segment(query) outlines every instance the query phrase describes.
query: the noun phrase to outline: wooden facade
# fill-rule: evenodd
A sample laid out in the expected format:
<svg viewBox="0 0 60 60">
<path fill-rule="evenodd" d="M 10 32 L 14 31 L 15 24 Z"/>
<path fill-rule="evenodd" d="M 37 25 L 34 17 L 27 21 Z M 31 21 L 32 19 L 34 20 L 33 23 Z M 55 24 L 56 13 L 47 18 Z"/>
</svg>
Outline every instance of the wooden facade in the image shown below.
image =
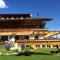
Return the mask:
<svg viewBox="0 0 60 60">
<path fill-rule="evenodd" d="M 14 41 L 21 45 L 22 44 L 29 45 L 33 45 L 38 46 L 42 45 L 41 48 L 44 44 L 45 46 L 52 45 L 56 45 L 60 46 L 60 39 L 57 38 L 57 36 L 55 37 L 52 36 L 60 34 L 60 32 L 58 31 L 47 31 L 49 30 L 45 28 L 45 26 L 46 22 L 52 20 L 51 18 L 32 18 L 30 14 L 0 14 L 0 41 L 6 41 L 7 40 L 8 41 L 13 38 L 16 40 Z"/>
</svg>

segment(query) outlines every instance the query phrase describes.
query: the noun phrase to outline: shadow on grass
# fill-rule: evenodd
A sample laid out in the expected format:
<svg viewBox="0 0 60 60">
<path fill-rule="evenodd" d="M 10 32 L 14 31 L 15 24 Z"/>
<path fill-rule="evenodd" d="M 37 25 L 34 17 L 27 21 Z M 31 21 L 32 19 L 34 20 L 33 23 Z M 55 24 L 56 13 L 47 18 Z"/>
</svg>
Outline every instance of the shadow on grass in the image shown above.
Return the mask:
<svg viewBox="0 0 60 60">
<path fill-rule="evenodd" d="M 52 55 L 48 53 L 43 53 L 35 52 L 31 52 L 31 54 L 38 55 Z"/>
</svg>

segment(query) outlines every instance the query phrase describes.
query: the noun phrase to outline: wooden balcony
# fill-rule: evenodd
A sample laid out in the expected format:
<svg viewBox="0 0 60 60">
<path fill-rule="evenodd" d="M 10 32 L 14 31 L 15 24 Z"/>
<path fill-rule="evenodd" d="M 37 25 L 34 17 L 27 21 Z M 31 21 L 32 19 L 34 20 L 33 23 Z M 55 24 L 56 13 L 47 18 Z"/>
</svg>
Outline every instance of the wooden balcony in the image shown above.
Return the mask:
<svg viewBox="0 0 60 60">
<path fill-rule="evenodd" d="M 31 45 L 60 45 L 60 40 L 18 40 L 16 41 L 18 44 L 22 44 Z"/>
<path fill-rule="evenodd" d="M 25 28 L 21 29 L 0 29 L 0 35 L 14 35 L 12 34 L 17 35 L 32 35 L 30 34 L 39 35 L 44 35 L 44 37 L 46 37 L 54 35 L 59 34 L 59 31 L 49 31 L 46 29 L 39 29 L 31 28 L 25 29 L 27 28 L 23 29 Z"/>
<path fill-rule="evenodd" d="M 12 29 L 8 29 L 2 28 L 4 29 L 0 29 L 0 32 L 12 32 L 23 31 L 47 31 L 47 29 L 43 29 L 35 28 L 22 28 Z"/>
<path fill-rule="evenodd" d="M 30 29 L 0 29 L 0 35 L 13 35 L 11 34 L 18 35 L 28 35 L 33 34 L 34 31 L 47 31 L 47 29 L 37 29 L 34 28 Z"/>
</svg>

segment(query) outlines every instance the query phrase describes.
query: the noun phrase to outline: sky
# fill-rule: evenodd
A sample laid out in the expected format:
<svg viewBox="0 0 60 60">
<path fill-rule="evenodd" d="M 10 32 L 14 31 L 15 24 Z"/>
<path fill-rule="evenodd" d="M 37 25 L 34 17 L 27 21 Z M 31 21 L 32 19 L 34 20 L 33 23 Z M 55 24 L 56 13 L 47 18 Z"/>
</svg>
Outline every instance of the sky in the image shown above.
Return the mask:
<svg viewBox="0 0 60 60">
<path fill-rule="evenodd" d="M 17 14 L 26 13 L 31 13 L 32 15 L 32 17 L 38 17 L 36 18 L 42 17 L 40 18 L 44 17 L 48 18 L 46 17 L 50 18 L 54 19 L 46 23 L 45 29 L 46 28 L 48 28 L 49 31 L 60 31 L 60 0 L 0 0 L 0 14 L 9 14 L 13 13 Z M 39 12 L 39 16 L 37 15 Z"/>
</svg>

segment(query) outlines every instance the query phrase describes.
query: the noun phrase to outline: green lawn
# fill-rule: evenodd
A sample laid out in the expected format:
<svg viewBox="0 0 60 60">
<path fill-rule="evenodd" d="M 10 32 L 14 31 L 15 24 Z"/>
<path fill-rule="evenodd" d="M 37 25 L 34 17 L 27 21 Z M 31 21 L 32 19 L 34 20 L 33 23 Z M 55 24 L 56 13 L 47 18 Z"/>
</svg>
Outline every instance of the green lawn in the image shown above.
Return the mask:
<svg viewBox="0 0 60 60">
<path fill-rule="evenodd" d="M 60 60 L 60 56 L 50 55 L 33 55 L 29 56 L 0 56 L 0 60 Z"/>
<path fill-rule="evenodd" d="M 53 54 L 49 53 L 53 50 L 56 50 L 56 48 L 51 49 L 53 48 L 40 48 L 36 50 L 33 51 L 37 53 L 35 54 L 30 55 L 32 56 L 19 56 L 13 55 L 15 56 L 12 55 L 8 56 L 4 55 L 0 55 L 0 60 L 60 60 L 60 53 L 56 54 Z M 3 54 L 8 53 L 10 53 L 10 51 L 6 51 L 6 50 L 3 45 L 0 45 L 0 53 L 2 51 Z M 3 47 L 2 48 L 2 46 L 3 46 Z"/>
<path fill-rule="evenodd" d="M 3 56 L 5 55 L 1 56 L 0 55 L 0 60 L 59 60 L 60 58 L 60 54 L 59 53 L 57 54 L 51 54 L 50 52 L 51 50 L 55 50 L 57 49 L 53 49 L 47 48 L 48 49 L 44 48 L 39 49 L 34 51 L 38 53 L 37 54 L 33 54 L 30 56 Z"/>
</svg>

